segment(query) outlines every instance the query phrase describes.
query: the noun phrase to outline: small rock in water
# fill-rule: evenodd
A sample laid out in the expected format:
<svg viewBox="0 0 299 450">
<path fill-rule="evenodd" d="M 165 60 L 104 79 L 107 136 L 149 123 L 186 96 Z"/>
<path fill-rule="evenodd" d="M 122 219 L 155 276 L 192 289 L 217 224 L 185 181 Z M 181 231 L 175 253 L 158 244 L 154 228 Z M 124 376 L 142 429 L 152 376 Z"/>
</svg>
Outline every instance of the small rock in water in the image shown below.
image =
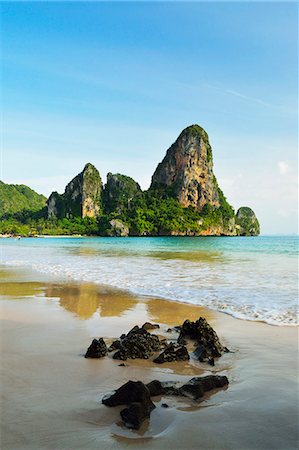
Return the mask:
<svg viewBox="0 0 299 450">
<path fill-rule="evenodd" d="M 159 324 L 153 324 L 149 322 L 145 322 L 142 326 L 141 328 L 142 328 L 148 331 L 149 330 L 157 329 L 160 328 Z"/>
<path fill-rule="evenodd" d="M 98 339 L 93 339 L 93 340 L 87 351 L 85 355 L 85 358 L 100 358 L 106 356 L 108 352 L 107 347 L 102 337 Z"/>
<path fill-rule="evenodd" d="M 129 381 L 110 395 L 103 396 L 102 403 L 107 406 L 116 406 L 124 404 L 128 406 L 120 412 L 121 417 L 124 423 L 128 428 L 139 429 L 144 420 L 150 417 L 150 413 L 155 407 L 150 398 L 150 392 L 146 385 L 140 381 L 135 382 L 133 381 Z"/>
<path fill-rule="evenodd" d="M 163 403 L 162 402 L 161 407 L 166 408 L 170 407 L 169 406 L 167 403 Z"/>
<path fill-rule="evenodd" d="M 186 383 L 182 385 L 181 383 L 177 382 L 161 382 L 161 386 L 162 394 L 166 395 L 170 395 L 188 397 L 192 398 L 193 400 L 197 400 L 202 397 L 203 397 L 204 393 L 214 389 L 225 387 L 229 384 L 228 380 L 226 376 L 220 376 L 210 375 L 203 377 L 195 377 L 191 379 Z"/>
<path fill-rule="evenodd" d="M 191 396 L 195 400 L 197 400 L 204 395 L 204 393 L 214 389 L 224 387 L 229 384 L 228 380 L 226 376 L 219 376 L 209 375 L 211 376 L 199 377 L 195 377 L 189 380 L 189 382 L 180 387 L 178 391 L 179 391 L 180 395 L 187 396 Z"/>
</svg>

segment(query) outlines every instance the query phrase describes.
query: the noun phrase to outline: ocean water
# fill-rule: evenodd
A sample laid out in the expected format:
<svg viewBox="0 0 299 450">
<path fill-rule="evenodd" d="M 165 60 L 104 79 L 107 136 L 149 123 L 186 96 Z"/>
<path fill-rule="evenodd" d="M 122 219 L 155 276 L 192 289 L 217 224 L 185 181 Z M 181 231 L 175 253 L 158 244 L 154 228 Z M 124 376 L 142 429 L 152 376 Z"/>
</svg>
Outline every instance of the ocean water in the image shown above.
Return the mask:
<svg viewBox="0 0 299 450">
<path fill-rule="evenodd" d="M 119 288 L 141 295 L 165 298 L 171 300 L 199 305 L 230 314 L 240 319 L 263 321 L 273 325 L 297 325 L 298 312 L 298 236 L 262 236 L 258 237 L 185 237 L 131 238 L 42 238 L 0 239 L 0 263 L 6 265 L 27 267 L 60 280 L 69 279 L 97 283 Z"/>
</svg>

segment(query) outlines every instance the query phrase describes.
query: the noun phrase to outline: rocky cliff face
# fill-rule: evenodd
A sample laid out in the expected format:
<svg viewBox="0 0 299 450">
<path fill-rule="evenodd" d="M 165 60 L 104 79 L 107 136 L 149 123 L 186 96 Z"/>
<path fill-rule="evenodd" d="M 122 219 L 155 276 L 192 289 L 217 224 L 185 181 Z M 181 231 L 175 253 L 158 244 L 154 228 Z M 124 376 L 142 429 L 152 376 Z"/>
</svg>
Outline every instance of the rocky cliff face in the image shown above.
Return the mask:
<svg viewBox="0 0 299 450">
<path fill-rule="evenodd" d="M 236 224 L 237 234 L 243 236 L 255 236 L 259 235 L 260 231 L 260 226 L 257 218 L 255 214 L 251 208 L 247 207 L 242 207 L 238 209 L 236 216 Z"/>
<path fill-rule="evenodd" d="M 212 151 L 206 131 L 198 125 L 192 125 L 183 130 L 176 141 L 168 150 L 163 160 L 158 166 L 152 178 L 151 188 L 143 193 L 140 187 L 132 178 L 124 175 L 108 173 L 106 185 L 103 190 L 100 174 L 93 165 L 87 164 L 82 172 L 73 179 L 66 187 L 64 194 L 52 193 L 47 202 L 48 217 L 66 218 L 79 217 L 96 217 L 100 219 L 95 222 L 95 231 L 102 235 L 125 236 L 129 235 L 146 236 L 152 235 L 157 236 L 167 235 L 188 236 L 255 235 L 259 234 L 259 223 L 253 211 L 246 207 L 240 208 L 237 214 L 227 201 L 217 182 L 213 169 Z"/>
<path fill-rule="evenodd" d="M 120 212 L 127 207 L 136 194 L 141 193 L 141 189 L 138 183 L 136 182 L 130 177 L 124 175 L 108 173 L 107 176 L 107 182 L 104 189 L 103 194 L 103 200 L 104 208 L 107 213 L 114 211 Z"/>
<path fill-rule="evenodd" d="M 102 190 L 102 183 L 100 175 L 97 169 L 92 164 L 88 163 L 85 166 L 82 172 L 75 177 L 66 187 L 63 195 L 59 195 L 57 192 L 53 192 L 50 196 L 47 202 L 48 212 L 48 217 L 56 216 L 57 217 L 98 217 L 100 214 L 101 194 Z"/>
<path fill-rule="evenodd" d="M 207 203 L 215 207 L 220 207 L 218 188 L 216 180 L 213 173 L 213 164 L 212 151 L 206 131 L 198 125 L 192 125 L 183 130 L 179 137 L 175 142 L 168 150 L 163 160 L 158 166 L 152 178 L 151 189 L 158 188 L 168 188 L 170 193 L 175 196 L 184 207 L 192 206 L 201 210 Z"/>
<path fill-rule="evenodd" d="M 61 218 L 65 216 L 65 206 L 64 195 L 60 195 L 58 192 L 54 191 L 55 192 L 52 192 L 48 200 L 47 201 L 47 212 L 48 218 L 57 217 L 57 218 Z"/>
</svg>

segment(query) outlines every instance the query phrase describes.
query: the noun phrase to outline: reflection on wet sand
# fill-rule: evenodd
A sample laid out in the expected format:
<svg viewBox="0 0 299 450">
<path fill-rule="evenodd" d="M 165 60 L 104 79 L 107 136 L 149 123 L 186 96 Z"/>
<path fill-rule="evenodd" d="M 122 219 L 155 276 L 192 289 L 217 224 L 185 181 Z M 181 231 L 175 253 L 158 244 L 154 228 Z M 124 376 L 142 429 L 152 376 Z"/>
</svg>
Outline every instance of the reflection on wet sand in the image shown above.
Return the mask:
<svg viewBox="0 0 299 450">
<path fill-rule="evenodd" d="M 51 284 L 46 286 L 45 291 L 45 297 L 56 297 L 60 299 L 59 304 L 66 310 L 75 314 L 80 318 L 85 320 L 90 318 L 98 311 L 101 317 L 106 317 L 121 316 L 128 310 L 132 309 L 137 303 L 137 299 L 133 296 L 125 292 L 108 289 L 93 284 L 63 285 L 55 285 Z"/>
<path fill-rule="evenodd" d="M 16 297 L 20 298 L 21 297 L 33 296 L 37 294 L 42 289 L 43 285 L 39 282 L 20 282 L 13 281 L 9 282 L 0 282 L 0 296 Z"/>
<path fill-rule="evenodd" d="M 1 268 L 0 271 L 0 281 L 14 278 L 14 273 L 10 270 L 3 268 Z"/>
<path fill-rule="evenodd" d="M 183 320 L 187 319 L 193 320 L 197 320 L 201 316 L 205 317 L 208 321 L 214 319 L 215 314 L 213 311 L 202 308 L 198 306 L 188 304 L 184 304 L 176 302 L 171 302 L 166 300 L 160 299 L 150 299 L 147 303 L 148 314 L 151 320 L 155 322 L 168 324 L 173 326 L 181 324 Z"/>
</svg>

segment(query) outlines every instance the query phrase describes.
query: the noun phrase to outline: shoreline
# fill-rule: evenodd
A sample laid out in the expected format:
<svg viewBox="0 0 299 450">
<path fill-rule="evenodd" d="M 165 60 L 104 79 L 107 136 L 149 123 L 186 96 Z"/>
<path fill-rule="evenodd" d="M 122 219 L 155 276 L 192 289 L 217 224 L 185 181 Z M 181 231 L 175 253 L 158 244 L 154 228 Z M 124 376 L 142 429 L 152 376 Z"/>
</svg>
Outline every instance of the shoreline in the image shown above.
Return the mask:
<svg viewBox="0 0 299 450">
<path fill-rule="evenodd" d="M 268 236 L 266 235 L 240 235 L 226 234 L 228 235 L 222 234 L 174 234 L 156 235 L 158 234 L 150 235 L 151 234 L 143 235 L 114 236 L 102 235 L 82 235 L 78 234 L 70 235 L 69 234 L 63 235 L 29 235 L 25 236 L 19 235 L 1 234 L 0 238 L 12 238 L 16 239 L 20 237 L 21 238 L 66 238 L 118 238 L 116 239 L 123 238 L 161 238 L 165 237 L 170 238 L 168 237 L 179 238 L 187 238 L 202 237 L 207 238 L 211 237 L 226 238 L 228 237 L 233 238 L 237 237 L 246 238 L 255 238 L 261 236 Z"/>
<path fill-rule="evenodd" d="M 146 293 L 139 293 L 129 289 L 122 289 L 120 290 L 131 296 L 138 296 L 143 299 L 150 298 L 154 298 L 165 301 L 178 305 L 186 305 L 197 308 L 202 308 L 212 312 L 222 314 L 229 317 L 234 318 L 234 319 L 251 323 L 260 323 L 274 327 L 299 328 L 299 323 L 272 323 L 262 319 L 243 317 L 236 312 L 223 310 L 206 305 L 198 305 L 194 303 L 160 295 L 153 295 Z M 32 272 L 34 277 L 43 278 L 44 272 L 40 272 L 29 266 L 11 266 L 0 261 L 0 270 L 17 270 L 21 271 Z M 87 280 L 79 280 L 70 277 L 66 278 L 64 277 L 57 279 L 60 284 L 71 282 L 75 285 L 82 284 L 88 284 Z M 103 286 L 107 289 L 112 291 L 117 289 L 114 285 L 104 284 L 101 285 L 94 281 L 90 281 L 95 288 Z M 52 282 L 55 281 L 55 275 L 53 279 L 51 276 Z"/>
<path fill-rule="evenodd" d="M 68 449 L 123 448 L 166 449 L 195 449 L 199 448 L 215 450 L 296 449 L 298 409 L 296 403 L 296 392 L 298 367 L 296 359 L 298 331 L 295 327 L 278 327 L 259 322 L 239 320 L 228 315 L 196 306 L 154 298 L 145 298 L 122 291 L 92 284 L 71 282 L 59 283 L 36 277 L 34 273 L 14 272 L 9 268 L 0 278 L 1 296 L 1 340 L 5 373 L 2 388 L 4 398 L 2 428 L 2 448 L 6 450 L 52 449 L 63 448 Z M 126 360 L 126 367 L 118 367 L 119 362 L 108 356 L 99 360 L 87 360 L 83 356 L 92 339 L 102 337 L 109 343 L 123 332 L 127 332 L 136 324 L 140 326 L 146 321 L 160 324 L 159 335 L 167 335 L 167 328 L 181 323 L 185 319 L 196 320 L 200 316 L 205 317 L 217 333 L 221 341 L 233 352 L 220 357 L 213 367 L 195 360 L 157 365 L 148 360 Z M 155 399 L 156 407 L 147 426 L 138 433 L 123 428 L 119 422 L 119 408 L 106 408 L 101 402 L 102 396 L 130 379 L 148 382 L 154 379 L 162 381 L 185 380 L 210 373 L 226 375 L 230 383 L 227 390 L 220 391 L 197 404 L 167 397 L 168 409 L 160 407 L 165 399 Z"/>
</svg>

